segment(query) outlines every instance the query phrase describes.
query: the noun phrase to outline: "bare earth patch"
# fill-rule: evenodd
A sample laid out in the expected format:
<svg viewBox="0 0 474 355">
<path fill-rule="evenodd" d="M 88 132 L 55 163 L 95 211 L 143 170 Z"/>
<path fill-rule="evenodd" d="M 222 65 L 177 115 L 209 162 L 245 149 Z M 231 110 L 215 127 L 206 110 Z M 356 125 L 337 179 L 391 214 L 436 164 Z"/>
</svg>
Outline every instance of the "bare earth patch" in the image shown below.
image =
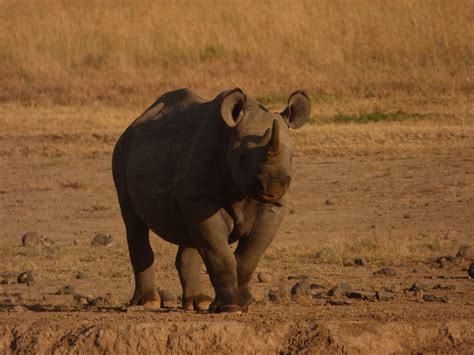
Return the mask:
<svg viewBox="0 0 474 355">
<path fill-rule="evenodd" d="M 471 114 L 458 118 L 355 124 L 321 124 L 309 126 L 293 135 L 298 154 L 295 158 L 295 174 L 290 193 L 290 210 L 275 241 L 256 270 L 265 275 L 252 283 L 257 302 L 244 315 L 215 315 L 186 312 L 177 307 L 178 300 L 157 312 L 125 307 L 134 288 L 123 229 L 110 171 L 110 155 L 114 141 L 133 113 L 101 109 L 94 115 L 85 109 L 23 109 L 3 111 L 0 122 L 5 129 L 0 132 L 0 311 L 0 353 L 116 353 L 179 352 L 270 353 L 287 352 L 404 353 L 408 352 L 469 353 L 474 347 L 474 283 L 467 271 L 474 258 L 463 245 L 472 244 L 474 204 L 474 133 Z M 158 286 L 176 296 L 180 291 L 179 280 L 173 264 L 177 247 L 153 237 Z M 113 235 L 114 243 L 108 246 L 90 244 L 95 235 Z M 28 232 L 37 234 L 40 243 L 22 246 L 22 237 Z M 32 283 L 18 284 L 17 275 L 31 269 L 34 279 Z M 202 276 L 210 292 L 206 272 L 202 269 Z"/>
</svg>

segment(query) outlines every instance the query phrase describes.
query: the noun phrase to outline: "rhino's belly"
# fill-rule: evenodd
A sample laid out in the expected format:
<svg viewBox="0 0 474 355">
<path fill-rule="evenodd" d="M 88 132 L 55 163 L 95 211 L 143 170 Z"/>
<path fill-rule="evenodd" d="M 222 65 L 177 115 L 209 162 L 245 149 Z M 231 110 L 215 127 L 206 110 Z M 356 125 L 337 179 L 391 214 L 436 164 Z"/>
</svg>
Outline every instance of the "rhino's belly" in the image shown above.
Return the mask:
<svg viewBox="0 0 474 355">
<path fill-rule="evenodd" d="M 127 186 L 128 192 L 134 211 L 150 229 L 162 238 L 172 243 L 180 245 L 185 245 L 189 244 L 183 217 L 179 208 L 174 198 L 173 186 L 174 170 L 168 161 L 163 161 L 167 157 L 162 157 L 155 155 L 150 156 L 145 154 L 141 154 L 130 160 L 127 171 Z"/>
</svg>

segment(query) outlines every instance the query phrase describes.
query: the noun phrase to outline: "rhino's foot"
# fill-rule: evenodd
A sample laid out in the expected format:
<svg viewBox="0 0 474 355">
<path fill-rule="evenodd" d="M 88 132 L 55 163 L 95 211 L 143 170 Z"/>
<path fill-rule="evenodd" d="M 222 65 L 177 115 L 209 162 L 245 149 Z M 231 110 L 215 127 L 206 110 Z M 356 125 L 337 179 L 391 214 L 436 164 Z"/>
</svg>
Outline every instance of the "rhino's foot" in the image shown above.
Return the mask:
<svg viewBox="0 0 474 355">
<path fill-rule="evenodd" d="M 141 305 L 146 308 L 149 309 L 157 309 L 161 308 L 161 299 L 159 293 L 154 291 L 149 291 L 151 292 L 147 292 L 142 295 L 135 293 L 130 302 L 131 307 L 132 306 L 137 305 Z"/>
<path fill-rule="evenodd" d="M 215 299 L 213 303 L 210 305 L 209 310 L 210 313 L 235 313 L 240 314 L 246 312 L 247 312 L 248 308 L 247 306 L 233 305 L 235 304 L 226 305 L 222 304 L 222 303 L 219 299 Z"/>
<path fill-rule="evenodd" d="M 190 311 L 208 311 L 213 300 L 212 298 L 206 295 L 202 294 L 199 295 L 183 298 L 183 302 L 182 304 L 184 309 Z"/>
</svg>

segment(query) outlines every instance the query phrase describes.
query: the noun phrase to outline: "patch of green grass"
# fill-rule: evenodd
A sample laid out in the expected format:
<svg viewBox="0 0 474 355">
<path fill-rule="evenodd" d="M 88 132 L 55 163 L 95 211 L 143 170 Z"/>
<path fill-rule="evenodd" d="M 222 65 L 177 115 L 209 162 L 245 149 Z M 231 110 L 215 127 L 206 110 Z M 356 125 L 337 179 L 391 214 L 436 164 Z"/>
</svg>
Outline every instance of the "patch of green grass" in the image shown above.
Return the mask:
<svg viewBox="0 0 474 355">
<path fill-rule="evenodd" d="M 348 123 L 363 124 L 375 122 L 396 122 L 412 120 L 418 120 L 424 118 L 424 115 L 416 113 L 408 113 L 403 111 L 389 112 L 373 111 L 375 112 L 364 112 L 357 114 L 346 114 L 340 113 L 334 116 L 325 118 L 319 117 L 311 117 L 309 122 L 313 124 L 324 123 L 339 123 L 344 124 Z"/>
</svg>

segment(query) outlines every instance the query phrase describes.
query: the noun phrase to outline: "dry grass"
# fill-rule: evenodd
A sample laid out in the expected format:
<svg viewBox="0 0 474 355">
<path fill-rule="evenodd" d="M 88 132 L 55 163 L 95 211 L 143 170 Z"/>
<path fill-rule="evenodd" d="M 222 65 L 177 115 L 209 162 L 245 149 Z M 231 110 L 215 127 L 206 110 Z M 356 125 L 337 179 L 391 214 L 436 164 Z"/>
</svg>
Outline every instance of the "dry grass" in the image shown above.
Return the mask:
<svg viewBox="0 0 474 355">
<path fill-rule="evenodd" d="M 331 107 L 322 112 L 320 107 L 315 110 L 324 117 L 320 123 L 307 125 L 300 129 L 292 132 L 295 154 L 310 154 L 317 157 L 330 156 L 375 156 L 384 158 L 417 156 L 421 154 L 452 155 L 469 157 L 474 151 L 474 114 L 466 109 L 451 118 L 443 113 L 437 114 L 426 114 L 423 119 L 396 122 L 385 121 L 362 124 L 333 123 L 338 114 L 333 115 Z M 0 157 L 16 156 L 31 157 L 39 156 L 52 157 L 92 157 L 111 154 L 115 142 L 119 135 L 140 112 L 140 108 L 120 108 L 104 105 L 78 106 L 55 106 L 48 108 L 26 107 L 13 104 L 7 104 L 0 108 L 0 125 L 2 129 L 0 136 Z M 358 107 L 370 107 L 367 103 L 359 102 L 358 106 L 350 106 L 346 109 L 351 112 Z"/>
<path fill-rule="evenodd" d="M 132 102 L 149 102 L 163 91 L 184 86 L 196 88 L 208 96 L 225 88 L 240 85 L 255 95 L 285 95 L 294 89 L 302 87 L 316 93 L 351 96 L 392 96 L 449 97 L 471 95 L 473 91 L 474 41 L 474 3 L 469 0 L 447 1 L 386 0 L 332 1 L 248 1 L 223 2 L 215 0 L 193 2 L 141 0 L 137 1 L 87 0 L 78 2 L 54 0 L 20 2 L 0 0 L 0 101 L 55 103 L 88 102 L 95 99 L 115 103 Z"/>
</svg>

